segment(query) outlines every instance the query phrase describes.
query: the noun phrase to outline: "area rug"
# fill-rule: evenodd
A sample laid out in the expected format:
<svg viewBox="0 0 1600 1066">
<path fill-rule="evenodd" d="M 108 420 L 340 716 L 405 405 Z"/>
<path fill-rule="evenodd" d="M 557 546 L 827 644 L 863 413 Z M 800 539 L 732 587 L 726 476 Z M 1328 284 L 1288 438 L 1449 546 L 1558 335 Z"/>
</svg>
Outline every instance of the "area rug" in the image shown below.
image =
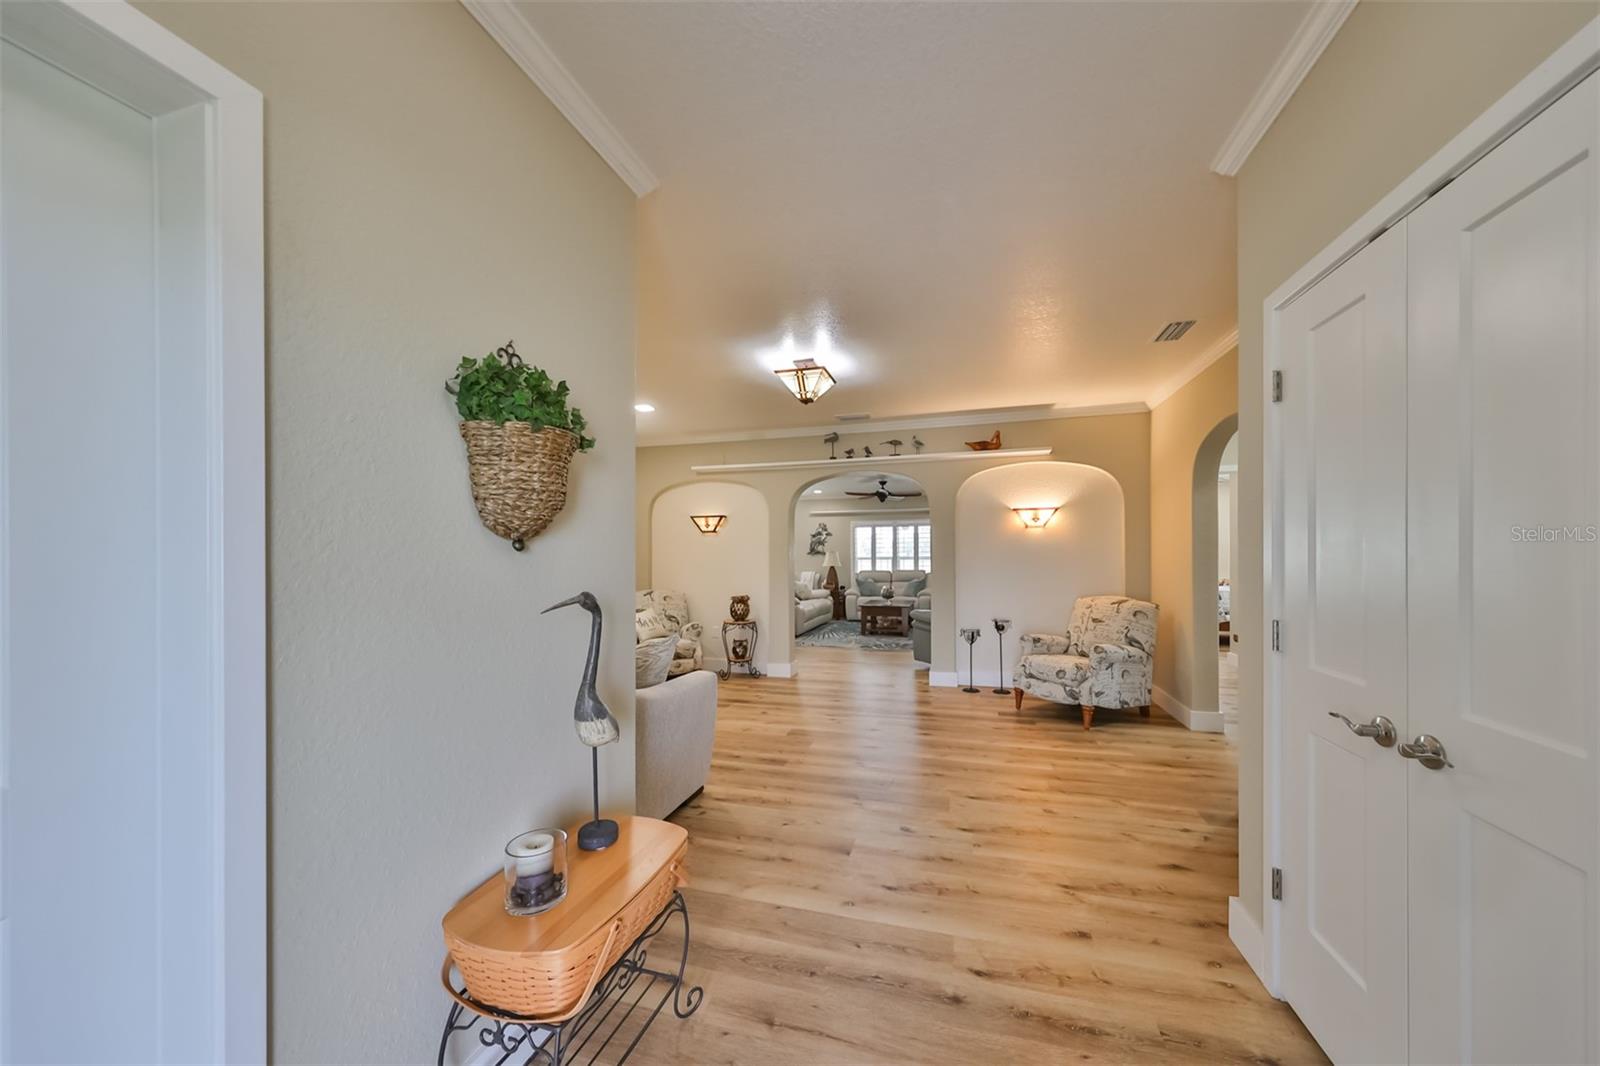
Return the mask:
<svg viewBox="0 0 1600 1066">
<path fill-rule="evenodd" d="M 909 636 L 861 635 L 859 621 L 834 620 L 795 638 L 795 645 L 800 646 L 852 648 L 876 651 L 909 651 L 913 643 Z"/>
</svg>

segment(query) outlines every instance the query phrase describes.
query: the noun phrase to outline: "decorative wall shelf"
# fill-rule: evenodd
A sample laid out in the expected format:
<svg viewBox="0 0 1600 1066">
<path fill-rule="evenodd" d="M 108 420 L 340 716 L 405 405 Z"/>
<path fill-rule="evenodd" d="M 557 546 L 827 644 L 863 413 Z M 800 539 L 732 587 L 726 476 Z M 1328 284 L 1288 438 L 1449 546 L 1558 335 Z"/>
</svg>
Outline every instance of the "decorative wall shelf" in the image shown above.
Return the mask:
<svg viewBox="0 0 1600 1066">
<path fill-rule="evenodd" d="M 821 457 L 817 459 L 706 465 L 695 465 L 690 468 L 696 474 L 715 474 L 741 472 L 775 471 L 791 469 L 824 468 L 846 469 L 854 465 L 876 469 L 881 467 L 933 462 L 998 459 L 1039 458 L 1053 455 L 1053 447 L 1017 448 L 980 451 L 966 450 L 945 452 L 831 459 Z"/>
</svg>

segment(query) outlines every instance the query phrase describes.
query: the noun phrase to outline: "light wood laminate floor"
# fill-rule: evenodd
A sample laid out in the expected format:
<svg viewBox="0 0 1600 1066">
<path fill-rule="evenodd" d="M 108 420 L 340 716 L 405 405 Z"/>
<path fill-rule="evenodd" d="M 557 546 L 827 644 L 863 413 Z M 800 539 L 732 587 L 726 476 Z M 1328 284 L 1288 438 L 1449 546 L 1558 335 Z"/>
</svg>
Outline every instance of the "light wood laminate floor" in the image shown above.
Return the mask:
<svg viewBox="0 0 1600 1066">
<path fill-rule="evenodd" d="M 1162 714 L 1104 713 L 1086 733 L 1077 711 L 1029 699 L 1018 714 L 1009 696 L 931 688 L 903 655 L 806 648 L 795 679 L 732 680 L 721 685 L 714 768 L 705 791 L 673 817 L 690 831 L 691 978 L 705 987 L 704 1006 L 686 1022 L 664 1015 L 634 1053 L 640 1063 L 800 1063 L 1325 1062 L 1292 1011 L 1269 997 L 1227 939 L 1225 898 L 1236 891 L 1235 754 L 1220 735 L 1191 734 Z"/>
</svg>

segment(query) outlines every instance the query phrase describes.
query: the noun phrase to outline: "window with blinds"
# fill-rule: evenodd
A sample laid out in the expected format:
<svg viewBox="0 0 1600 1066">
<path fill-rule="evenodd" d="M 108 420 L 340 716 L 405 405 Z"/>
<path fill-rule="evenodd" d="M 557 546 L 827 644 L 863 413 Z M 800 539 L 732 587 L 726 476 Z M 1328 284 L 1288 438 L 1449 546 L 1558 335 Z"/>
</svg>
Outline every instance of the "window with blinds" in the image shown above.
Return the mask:
<svg viewBox="0 0 1600 1066">
<path fill-rule="evenodd" d="M 926 519 L 918 521 L 894 522 L 860 522 L 853 526 L 853 563 L 855 570 L 931 570 L 931 523 Z"/>
</svg>

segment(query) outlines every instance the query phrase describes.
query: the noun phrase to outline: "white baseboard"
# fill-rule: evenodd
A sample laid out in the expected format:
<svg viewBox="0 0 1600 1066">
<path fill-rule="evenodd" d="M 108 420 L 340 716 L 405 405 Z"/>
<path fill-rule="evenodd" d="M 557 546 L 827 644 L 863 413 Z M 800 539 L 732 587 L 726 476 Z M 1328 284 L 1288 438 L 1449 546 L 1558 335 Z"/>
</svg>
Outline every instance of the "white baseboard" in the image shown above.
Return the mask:
<svg viewBox="0 0 1600 1066">
<path fill-rule="evenodd" d="M 1217 711 L 1197 711 L 1189 707 L 1158 686 L 1152 688 L 1152 702 L 1193 732 L 1222 733 L 1224 726 L 1223 715 Z"/>
<path fill-rule="evenodd" d="M 1009 674 L 1002 675 L 997 671 L 986 671 L 980 668 L 974 671 L 972 678 L 972 685 L 987 690 L 999 687 L 1012 688 L 1012 680 Z M 938 671 L 930 671 L 930 685 L 945 687 L 961 687 L 967 684 L 967 672 L 964 669 L 950 672 Z"/>
<path fill-rule="evenodd" d="M 1228 929 L 1229 937 L 1262 985 L 1267 988 L 1265 972 L 1265 939 L 1261 928 L 1250 916 L 1238 897 L 1229 897 L 1228 918 Z"/>
<path fill-rule="evenodd" d="M 784 663 L 768 663 L 765 673 L 769 676 L 775 678 L 790 678 L 795 676 L 794 664 L 786 662 Z"/>
</svg>

